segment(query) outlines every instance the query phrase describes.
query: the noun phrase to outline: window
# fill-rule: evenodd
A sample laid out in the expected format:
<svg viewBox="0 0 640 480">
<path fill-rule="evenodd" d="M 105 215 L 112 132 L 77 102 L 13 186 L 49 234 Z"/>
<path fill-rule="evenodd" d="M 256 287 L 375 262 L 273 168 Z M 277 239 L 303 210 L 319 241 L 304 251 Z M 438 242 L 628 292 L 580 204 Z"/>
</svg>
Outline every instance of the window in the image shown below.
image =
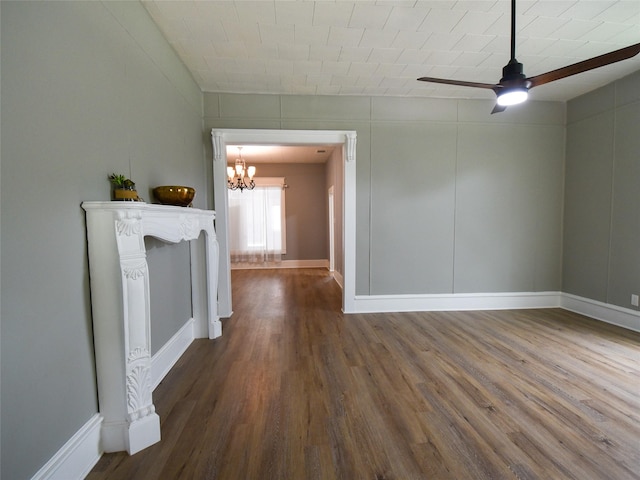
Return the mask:
<svg viewBox="0 0 640 480">
<path fill-rule="evenodd" d="M 286 252 L 285 199 L 284 178 L 257 178 L 253 178 L 257 186 L 252 190 L 243 191 L 237 190 L 228 190 L 229 208 L 229 232 L 231 262 L 246 262 L 257 263 L 279 261 Z"/>
</svg>

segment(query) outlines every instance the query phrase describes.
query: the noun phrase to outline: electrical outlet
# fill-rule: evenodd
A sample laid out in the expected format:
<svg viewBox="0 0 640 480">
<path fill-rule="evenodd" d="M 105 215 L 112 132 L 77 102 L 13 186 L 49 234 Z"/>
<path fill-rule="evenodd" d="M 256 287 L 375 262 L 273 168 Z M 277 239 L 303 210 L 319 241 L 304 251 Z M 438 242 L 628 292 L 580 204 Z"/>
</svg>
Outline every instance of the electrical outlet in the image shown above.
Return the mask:
<svg viewBox="0 0 640 480">
<path fill-rule="evenodd" d="M 631 305 L 634 306 L 638 307 L 639 305 L 639 296 L 635 294 L 632 294 L 631 297 Z"/>
</svg>

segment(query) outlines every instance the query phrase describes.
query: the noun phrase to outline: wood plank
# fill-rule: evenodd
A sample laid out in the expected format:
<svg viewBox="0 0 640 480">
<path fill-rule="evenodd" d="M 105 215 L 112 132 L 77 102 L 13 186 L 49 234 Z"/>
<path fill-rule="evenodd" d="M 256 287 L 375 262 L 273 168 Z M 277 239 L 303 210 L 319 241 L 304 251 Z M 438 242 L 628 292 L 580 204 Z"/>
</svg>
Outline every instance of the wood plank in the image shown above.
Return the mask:
<svg viewBox="0 0 640 480">
<path fill-rule="evenodd" d="M 291 479 L 296 480 L 391 479 L 513 479 L 640 480 L 640 334 L 558 309 L 468 312 L 425 312 L 343 315 L 340 310 L 341 290 L 322 269 L 232 271 L 234 316 L 224 322 L 224 336 L 215 340 L 196 340 L 153 394 L 162 423 L 162 441 L 131 457 L 121 453 L 104 455 L 87 478 L 91 480 L 148 479 Z"/>
</svg>

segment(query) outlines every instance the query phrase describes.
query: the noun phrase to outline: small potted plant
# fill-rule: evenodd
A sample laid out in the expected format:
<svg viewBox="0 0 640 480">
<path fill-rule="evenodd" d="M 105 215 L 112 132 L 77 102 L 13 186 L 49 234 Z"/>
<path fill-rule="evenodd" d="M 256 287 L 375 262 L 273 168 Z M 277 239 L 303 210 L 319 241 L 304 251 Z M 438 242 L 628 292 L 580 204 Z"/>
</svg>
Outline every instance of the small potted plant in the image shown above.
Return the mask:
<svg viewBox="0 0 640 480">
<path fill-rule="evenodd" d="M 113 173 L 108 177 L 113 187 L 112 194 L 113 200 L 122 201 L 138 201 L 139 199 L 134 182 L 123 175 Z"/>
</svg>

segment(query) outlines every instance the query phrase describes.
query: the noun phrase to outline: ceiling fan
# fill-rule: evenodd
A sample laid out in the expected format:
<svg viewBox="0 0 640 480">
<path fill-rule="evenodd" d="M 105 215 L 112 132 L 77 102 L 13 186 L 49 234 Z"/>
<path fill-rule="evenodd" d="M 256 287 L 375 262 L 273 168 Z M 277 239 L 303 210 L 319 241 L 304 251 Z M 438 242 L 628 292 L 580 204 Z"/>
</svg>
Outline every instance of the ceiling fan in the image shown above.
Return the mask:
<svg viewBox="0 0 640 480">
<path fill-rule="evenodd" d="M 493 84 L 427 77 L 418 78 L 419 81 L 480 88 L 493 90 L 497 97 L 497 103 L 491 113 L 503 112 L 509 106 L 524 102 L 528 96 L 528 90 L 534 87 L 630 58 L 640 53 L 640 43 L 636 44 L 580 62 L 532 77 L 526 77 L 523 71 L 523 65 L 516 60 L 515 55 L 515 0 L 511 1 L 511 57 L 507 65 L 503 67 L 503 76 L 497 84 Z"/>
</svg>

